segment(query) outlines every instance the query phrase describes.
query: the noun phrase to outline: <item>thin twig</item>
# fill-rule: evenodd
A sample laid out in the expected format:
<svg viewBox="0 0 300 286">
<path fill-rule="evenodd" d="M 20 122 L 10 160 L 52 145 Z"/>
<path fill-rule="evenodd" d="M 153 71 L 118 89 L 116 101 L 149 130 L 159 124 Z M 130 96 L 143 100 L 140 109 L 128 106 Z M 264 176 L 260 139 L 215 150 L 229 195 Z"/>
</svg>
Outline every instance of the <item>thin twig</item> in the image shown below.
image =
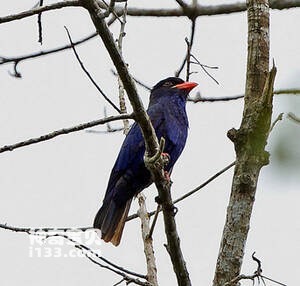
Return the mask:
<svg viewBox="0 0 300 286">
<path fill-rule="evenodd" d="M 211 102 L 226 101 L 230 101 L 239 99 L 244 98 L 244 95 L 240 95 L 228 97 L 220 97 L 216 98 L 212 97 L 201 97 L 200 93 L 197 93 L 195 97 L 194 98 L 188 97 L 188 99 L 187 100 L 194 103 L 203 102 Z"/>
<path fill-rule="evenodd" d="M 12 151 L 15 149 L 30 145 L 49 140 L 53 138 L 58 136 L 67 134 L 85 129 L 99 125 L 102 125 L 112 121 L 127 119 L 133 119 L 133 114 L 120 114 L 122 115 L 114 116 L 109 116 L 111 117 L 96 120 L 85 123 L 71 127 L 58 130 L 52 132 L 35 138 L 33 138 L 23 141 L 10 145 L 6 145 L 2 147 L 0 147 L 0 153 L 6 152 L 8 151 Z"/>
<path fill-rule="evenodd" d="M 191 20 L 191 27 L 190 38 L 188 42 L 189 42 L 189 52 L 191 51 L 194 41 L 196 23 L 196 19 L 195 18 Z M 181 65 L 177 71 L 175 72 L 175 76 L 178 77 L 179 77 L 186 63 L 187 59 L 187 55 L 186 55 Z M 190 55 L 189 58 L 190 60 Z"/>
<path fill-rule="evenodd" d="M 123 16 L 122 14 L 122 19 L 120 27 L 120 31 L 118 39 L 118 45 L 119 53 L 122 55 L 123 40 L 126 34 L 125 31 L 126 20 L 127 10 L 127 2 L 125 2 L 124 11 Z M 121 79 L 119 75 L 118 77 L 119 95 L 119 104 L 121 112 L 122 113 L 127 113 L 126 103 L 125 98 L 125 92 L 123 84 Z M 124 128 L 124 134 L 127 135 L 129 131 L 129 121 L 127 120 L 123 120 Z"/>
<path fill-rule="evenodd" d="M 82 6 L 81 1 L 82 0 L 67 0 L 59 2 L 56 3 L 43 6 L 39 6 L 35 8 L 16 14 L 0 17 L 0 24 L 13 21 L 22 19 L 28 17 L 34 16 L 44 12 L 63 8 L 68 7 L 75 7 Z"/>
<path fill-rule="evenodd" d="M 185 199 L 195 193 L 202 189 L 212 181 L 214 180 L 222 174 L 226 172 L 228 170 L 233 166 L 234 166 L 235 161 L 218 172 L 208 179 L 203 183 L 191 191 L 188 192 L 184 195 L 173 201 L 173 204 L 175 204 Z M 138 217 L 137 213 L 132 215 L 128 216 L 127 221 L 133 220 L 134 219 Z M 157 211 L 153 211 L 149 213 L 149 216 L 153 216 L 156 212 Z"/>
<path fill-rule="evenodd" d="M 192 48 L 191 44 L 187 38 L 185 38 L 185 41 L 187 45 L 186 64 L 187 62 L 186 67 L 187 65 L 186 70 L 186 82 L 190 81 L 189 80 L 190 74 L 190 65 L 191 49 Z"/>
<path fill-rule="evenodd" d="M 76 57 L 76 58 L 80 65 L 82 69 L 85 73 L 96 88 L 101 94 L 105 99 L 106 101 L 110 103 L 110 104 L 117 112 L 121 114 L 122 113 L 120 109 L 108 98 L 96 82 L 85 67 L 79 56 L 73 43 L 69 31 L 65 25 L 64 27 L 67 33 L 72 49 Z"/>
<path fill-rule="evenodd" d="M 122 279 L 116 283 L 114 284 L 113 285 L 113 286 L 117 286 L 121 284 L 122 282 L 126 281 L 124 277 L 123 279 Z"/>
<path fill-rule="evenodd" d="M 219 67 L 212 67 L 205 65 L 202 64 L 195 56 L 191 54 L 191 57 L 197 62 L 194 64 L 198 64 L 202 69 L 215 83 L 219 85 L 219 82 L 205 69 L 208 68 L 215 69 Z"/>
<path fill-rule="evenodd" d="M 105 5 L 107 7 L 107 11 L 104 14 L 105 17 L 108 17 L 111 12 L 117 20 L 120 22 L 121 25 L 123 22 L 120 18 L 118 14 L 116 13 L 114 9 L 115 7 L 115 2 L 116 2 L 115 0 L 111 0 L 109 5 L 107 4 L 105 0 L 102 0 L 102 1 Z M 125 1 L 125 5 L 127 2 L 128 1 Z M 123 13 L 124 15 L 124 12 Z"/>
<path fill-rule="evenodd" d="M 300 89 L 296 89 L 298 88 L 294 89 L 283 89 L 275 90 L 273 94 L 293 94 L 295 95 L 300 94 Z"/>
<path fill-rule="evenodd" d="M 270 281 L 279 285 L 286 286 L 288 285 L 286 284 L 285 284 L 270 278 L 263 275 L 260 275 L 261 277 Z"/>
<path fill-rule="evenodd" d="M 125 273 L 141 278 L 144 279 L 148 278 L 144 275 L 128 270 L 123 267 L 116 264 L 101 256 L 96 252 L 86 246 L 86 245 L 79 243 L 72 239 L 68 236 L 64 234 L 64 235 L 58 233 L 56 234 L 48 234 L 46 235 L 46 239 L 47 239 L 51 237 L 61 237 L 66 239 L 72 242 L 76 248 L 79 248 L 80 250 L 84 250 L 83 252 L 88 258 L 91 256 L 86 255 L 85 251 L 89 252 L 92 256 L 94 256 L 111 266 L 123 272 L 125 272 L 124 273 L 120 273 L 120 272 L 114 269 L 110 268 L 108 269 L 118 274 L 123 276 L 125 278 L 124 274 Z M 103 266 L 106 268 L 107 268 L 107 266 Z"/>
<path fill-rule="evenodd" d="M 244 95 L 240 95 L 224 97 L 202 97 L 200 93 L 198 92 L 194 98 L 187 97 L 189 98 L 187 100 L 194 103 L 203 102 L 208 102 L 227 101 L 235 100 L 239 99 L 244 98 Z M 300 94 L 300 89 L 278 89 L 280 90 L 275 90 L 273 93 L 274 95 L 285 94 L 297 95 Z"/>
<path fill-rule="evenodd" d="M 66 239 L 70 241 L 75 244 L 75 247 L 88 252 L 99 259 L 111 266 L 125 273 L 144 279 L 146 279 L 146 276 L 126 269 L 114 263 L 95 252 L 94 251 L 83 244 L 81 244 L 71 238 L 65 234 L 65 231 L 84 231 L 88 229 L 94 229 L 92 228 L 75 228 L 77 229 L 69 228 L 63 229 L 64 233 L 64 234 L 57 233 L 53 234 L 47 232 L 53 231 L 51 232 L 57 232 L 61 230 L 58 228 L 52 228 L 54 229 L 46 228 L 25 228 L 15 227 L 9 226 L 5 224 L 0 224 L 0 228 L 3 229 L 12 231 L 17 232 L 26 233 L 30 235 L 34 235 L 43 236 L 47 239 L 51 237 L 61 237 Z M 109 269 L 115 272 L 117 270 L 113 269 Z M 107 268 L 106 265 L 105 268 Z"/>
<path fill-rule="evenodd" d="M 51 54 L 66 50 L 72 48 L 72 45 L 68 45 L 70 44 L 60 47 L 43 51 L 26 55 L 15 57 L 4 57 L 0 56 L 0 65 L 9 63 L 14 62 L 19 62 L 30 59 L 40 57 Z M 73 43 L 73 46 L 76 46 L 85 42 L 97 36 L 97 33 L 95 32 Z"/>
<path fill-rule="evenodd" d="M 84 231 L 94 229 L 93 227 L 65 227 L 61 228 L 57 227 L 43 227 L 35 228 L 29 227 L 31 228 L 22 227 L 24 228 L 18 227 L 10 226 L 6 224 L 1 224 L 0 222 L 0 228 L 3 229 L 9 230 L 15 232 L 22 232 L 30 234 L 33 234 L 37 232 L 57 232 L 76 231 Z"/>
<path fill-rule="evenodd" d="M 132 76 L 132 79 L 139 85 L 148 91 L 151 91 L 152 89 L 150 86 L 137 79 L 137 78 Z M 118 75 L 112 68 L 111 71 L 113 75 L 118 77 Z"/>
<path fill-rule="evenodd" d="M 154 215 L 153 221 L 150 228 L 149 234 L 149 238 L 153 238 L 152 237 L 154 230 L 158 217 L 159 212 L 162 210 L 161 207 L 160 203 L 159 205 L 158 203 L 157 208 Z M 150 218 L 150 215 L 149 216 Z"/>
<path fill-rule="evenodd" d="M 111 128 L 108 130 L 103 131 L 101 130 L 87 130 L 84 132 L 88 133 L 99 134 L 103 134 L 114 133 L 124 131 L 124 127 L 119 127 L 121 128 Z"/>
<path fill-rule="evenodd" d="M 300 124 L 300 118 L 295 115 L 294 113 L 290 112 L 287 114 L 287 118 L 291 120 L 296 123 Z"/>
<path fill-rule="evenodd" d="M 42 15 L 42 13 L 41 11 L 38 15 L 38 41 L 42 46 L 43 41 L 42 30 L 42 23 L 41 19 Z M 43 0 L 39 0 L 39 7 L 42 7 L 43 5 Z"/>
<path fill-rule="evenodd" d="M 218 172 L 203 183 L 191 191 L 182 196 L 177 199 L 174 200 L 174 204 L 175 204 L 183 200 L 188 197 L 197 192 L 201 189 L 207 185 L 212 181 L 214 180 L 222 174 L 226 172 L 228 170 L 235 165 L 235 162 L 233 162 Z"/>
<path fill-rule="evenodd" d="M 283 114 L 285 113 L 280 113 L 277 117 L 272 124 L 271 124 L 269 133 L 271 133 L 274 127 L 277 123 L 278 122 L 282 120 L 283 118 Z"/>
<path fill-rule="evenodd" d="M 260 281 L 260 278 L 263 282 L 265 286 L 265 283 L 263 279 L 266 279 L 271 281 L 279 285 L 283 286 L 287 286 L 287 285 L 282 283 L 275 280 L 262 275 L 261 261 L 256 257 L 254 256 L 255 252 L 252 255 L 252 259 L 258 264 L 257 269 L 254 273 L 253 275 L 247 275 L 241 274 L 235 277 L 231 280 L 230 281 L 225 283 L 223 286 L 237 285 L 237 281 L 238 282 L 242 280 L 252 280 L 254 285 L 254 281 L 256 277 L 258 281 L 258 285 Z"/>
<path fill-rule="evenodd" d="M 180 5 L 182 9 L 184 9 L 188 8 L 188 6 L 184 1 L 180 0 L 174 0 L 178 3 L 179 7 Z"/>
</svg>

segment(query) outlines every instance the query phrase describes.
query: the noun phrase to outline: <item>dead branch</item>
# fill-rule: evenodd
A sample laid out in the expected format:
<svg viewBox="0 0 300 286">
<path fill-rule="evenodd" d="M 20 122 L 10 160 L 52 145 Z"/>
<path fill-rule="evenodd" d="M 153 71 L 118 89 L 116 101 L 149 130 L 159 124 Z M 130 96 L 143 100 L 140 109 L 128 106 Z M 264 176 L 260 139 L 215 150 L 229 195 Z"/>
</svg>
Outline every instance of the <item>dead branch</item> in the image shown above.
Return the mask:
<svg viewBox="0 0 300 286">
<path fill-rule="evenodd" d="M 107 118 L 100 119 L 92 121 L 71 127 L 58 130 L 52 132 L 35 138 L 33 138 L 23 141 L 10 145 L 6 145 L 2 147 L 0 147 L 0 153 L 3 153 L 8 151 L 12 151 L 15 149 L 30 145 L 49 140 L 54 138 L 55 137 L 83 130 L 92 127 L 105 124 L 108 122 L 119 120 L 128 119 L 132 119 L 134 118 L 133 114 L 124 114 L 116 116 L 111 116 Z"/>
<path fill-rule="evenodd" d="M 152 237 L 148 234 L 150 233 L 150 229 L 149 224 L 150 218 L 148 214 L 146 206 L 145 197 L 142 192 L 137 195 L 139 206 L 138 214 L 140 218 L 141 222 L 142 237 L 144 246 L 144 251 L 146 259 L 147 269 L 147 279 L 149 283 L 153 286 L 158 286 L 157 275 L 157 270 L 154 253 L 153 242 Z"/>
</svg>

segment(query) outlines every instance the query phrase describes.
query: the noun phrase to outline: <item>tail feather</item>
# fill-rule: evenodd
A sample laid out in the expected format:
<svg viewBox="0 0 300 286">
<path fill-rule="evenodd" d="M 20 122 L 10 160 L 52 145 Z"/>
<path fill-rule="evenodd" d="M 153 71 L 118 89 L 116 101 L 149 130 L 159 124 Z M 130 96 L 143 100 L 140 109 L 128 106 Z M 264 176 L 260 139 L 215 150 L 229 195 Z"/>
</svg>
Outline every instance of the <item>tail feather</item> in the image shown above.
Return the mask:
<svg viewBox="0 0 300 286">
<path fill-rule="evenodd" d="M 119 245 L 122 235 L 127 216 L 129 211 L 132 199 L 130 199 L 125 204 L 120 206 L 116 204 L 114 200 L 111 200 L 107 202 L 104 201 L 102 206 L 98 212 L 95 218 L 94 223 L 94 227 L 101 230 L 102 238 L 105 242 L 110 242 L 117 246 Z"/>
</svg>

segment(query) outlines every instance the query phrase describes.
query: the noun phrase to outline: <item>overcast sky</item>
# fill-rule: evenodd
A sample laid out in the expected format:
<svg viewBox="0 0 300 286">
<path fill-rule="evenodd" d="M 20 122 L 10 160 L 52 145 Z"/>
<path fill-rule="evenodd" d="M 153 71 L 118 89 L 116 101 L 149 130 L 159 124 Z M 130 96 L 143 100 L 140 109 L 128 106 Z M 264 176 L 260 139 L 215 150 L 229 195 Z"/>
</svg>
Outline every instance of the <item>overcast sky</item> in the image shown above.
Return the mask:
<svg viewBox="0 0 300 286">
<path fill-rule="evenodd" d="M 123 133 L 105 134 L 93 134 L 82 131 L 6 153 L 0 154 L 0 222 L 16 226 L 44 227 L 89 226 L 101 204 L 110 172 L 124 137 Z M 104 117 L 103 109 L 106 105 L 109 115 L 116 115 L 115 111 L 108 105 L 82 72 L 72 53 L 69 51 L 21 63 L 18 67 L 23 77 L 19 79 L 11 77 L 8 72 L 14 71 L 11 65 L 0 66 L 0 146 L 10 144 L 59 129 Z M 299 149 L 300 127 L 284 117 L 284 121 L 278 123 L 272 133 L 267 148 L 271 153 L 271 164 L 263 169 L 260 177 L 243 268 L 243 273 L 252 274 L 256 266 L 250 257 L 254 250 L 262 261 L 264 274 L 289 285 L 300 285 L 300 279 L 298 274 L 300 249 L 299 168 L 300 153 Z M 172 174 L 173 185 L 172 191 L 174 199 L 194 188 L 234 160 L 233 144 L 225 136 L 231 127 L 239 127 L 244 103 L 240 100 L 222 103 L 188 103 L 187 109 L 190 125 L 187 145 Z M 190 95 L 200 91 L 203 96 L 214 97 L 244 94 L 247 40 L 247 24 L 246 13 L 236 13 L 228 15 L 198 18 L 193 53 L 202 63 L 220 67 L 211 72 L 220 83 L 219 87 L 197 67 L 192 68 L 199 73 L 192 75 L 191 79 L 200 84 Z M 210 184 L 200 192 L 178 204 L 179 211 L 176 217 L 183 250 L 191 277 L 194 285 L 211 285 L 231 187 L 232 169 Z M 30 242 L 27 235 L 0 230 L 0 263 L 3 274 L 1 278 L 2 285 L 103 285 L 112 285 L 121 279 L 105 269 L 101 269 L 84 258 L 48 258 L 30 257 Z M 132 74 L 151 86 L 166 77 L 172 76 L 181 63 L 185 52 L 184 38 L 190 34 L 190 22 L 183 18 L 138 18 L 128 17 L 123 53 Z M 38 43 L 37 22 L 36 17 L 0 25 L 0 56 L 16 56 L 59 46 L 68 42 L 63 25 L 68 27 L 72 36 L 76 40 L 93 32 L 94 28 L 87 12 L 80 8 L 68 8 L 43 14 L 43 47 Z M 299 37 L 300 9 L 271 11 L 271 58 L 275 59 L 278 70 L 275 88 L 300 88 L 300 41 Z M 139 224 L 138 220 L 126 224 L 121 245 L 117 248 L 105 243 L 100 246 L 103 256 L 123 266 L 141 273 L 146 272 Z M 77 48 L 81 58 L 98 83 L 115 103 L 118 99 L 117 81 L 110 71 L 113 66 L 98 37 Z M 161 285 L 175 285 L 175 276 L 167 253 L 163 245 L 166 241 L 161 216 L 154 232 L 154 243 L 158 269 L 158 275 Z M 293 112 L 300 115 L 300 98 L 296 96 L 280 95 L 274 98 L 274 119 L 281 113 Z M 11 0 L 0 4 L 1 17 L 34 7 L 37 1 L 21 1 Z M 175 1 L 132 1 L 129 7 L 176 7 Z M 144 192 L 150 209 L 154 208 L 155 188 L 151 187 Z M 149 93 L 138 86 L 140 95 L 147 106 Z M 202 1 L 204 5 L 232 2 L 231 1 Z M 118 36 L 119 26 L 117 22 L 112 27 L 113 35 Z M 63 244 L 63 253 L 68 253 L 73 247 Z M 137 201 L 132 204 L 131 213 L 137 209 Z M 105 130 L 104 126 L 92 130 Z M 122 123 L 112 123 L 115 128 Z M 250 280 L 242 285 L 252 285 Z"/>
</svg>

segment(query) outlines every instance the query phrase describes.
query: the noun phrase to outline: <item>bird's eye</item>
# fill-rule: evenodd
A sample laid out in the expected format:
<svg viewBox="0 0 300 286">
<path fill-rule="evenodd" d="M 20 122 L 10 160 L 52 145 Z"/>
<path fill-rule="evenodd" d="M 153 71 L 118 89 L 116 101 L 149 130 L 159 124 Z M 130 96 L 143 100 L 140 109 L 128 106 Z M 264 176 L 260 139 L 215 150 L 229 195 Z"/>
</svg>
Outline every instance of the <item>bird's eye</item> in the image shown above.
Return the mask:
<svg viewBox="0 0 300 286">
<path fill-rule="evenodd" d="M 168 81 L 167 83 L 166 81 L 163 85 L 163 87 L 169 87 L 173 86 L 172 82 Z"/>
</svg>

